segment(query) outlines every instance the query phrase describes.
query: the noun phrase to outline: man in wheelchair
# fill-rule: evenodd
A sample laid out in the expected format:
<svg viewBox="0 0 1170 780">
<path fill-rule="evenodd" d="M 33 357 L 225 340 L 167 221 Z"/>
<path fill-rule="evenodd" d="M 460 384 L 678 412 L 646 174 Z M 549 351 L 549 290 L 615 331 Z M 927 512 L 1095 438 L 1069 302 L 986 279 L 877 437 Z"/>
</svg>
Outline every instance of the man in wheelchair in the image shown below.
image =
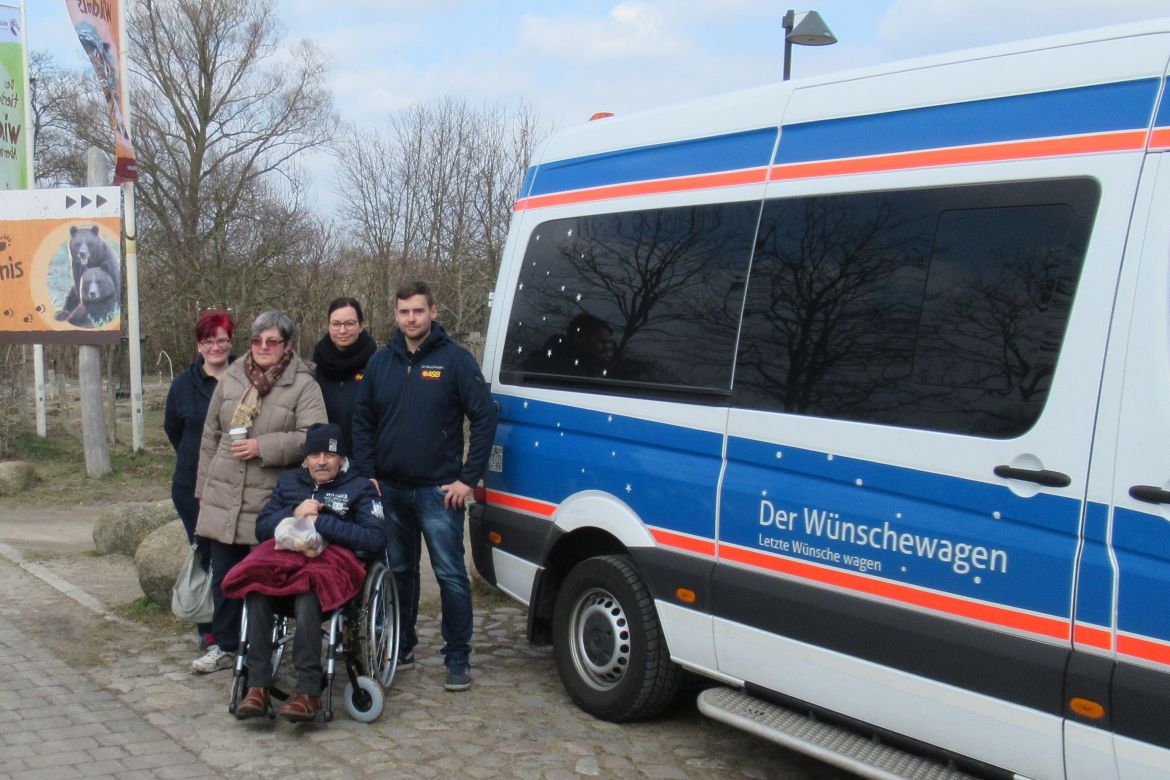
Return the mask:
<svg viewBox="0 0 1170 780">
<path fill-rule="evenodd" d="M 284 472 L 256 522 L 256 537 L 261 543 L 225 577 L 224 590 L 244 599 L 249 614 L 246 657 L 249 688 L 234 712 L 239 720 L 267 714 L 272 677 L 274 608 L 292 612 L 297 624 L 292 643 L 297 682 L 295 695 L 276 714 L 293 722 L 313 720 L 320 709 L 323 673 L 321 657 L 323 613 L 341 606 L 360 592 L 365 569 L 353 554 L 380 559 L 385 555 L 387 532 L 381 502 L 370 481 L 350 471 L 340 427 L 333 423 L 311 425 L 305 438 L 303 466 Z"/>
</svg>

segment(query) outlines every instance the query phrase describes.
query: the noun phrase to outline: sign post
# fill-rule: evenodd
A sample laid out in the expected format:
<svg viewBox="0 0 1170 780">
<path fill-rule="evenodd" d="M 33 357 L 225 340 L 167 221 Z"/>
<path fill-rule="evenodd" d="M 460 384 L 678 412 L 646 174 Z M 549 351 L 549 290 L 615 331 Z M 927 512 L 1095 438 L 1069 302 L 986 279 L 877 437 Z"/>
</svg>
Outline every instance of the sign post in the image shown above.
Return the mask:
<svg viewBox="0 0 1170 780">
<path fill-rule="evenodd" d="M 143 395 L 134 201 L 134 182 L 137 178 L 137 163 L 131 139 L 130 109 L 127 88 L 125 16 L 123 12 L 124 0 L 105 0 L 101 3 L 69 3 L 69 12 L 80 41 L 93 66 L 104 93 L 115 138 L 115 159 L 114 184 L 122 185 L 125 211 L 126 274 L 128 345 L 131 392 L 132 444 L 134 452 L 144 448 Z"/>
</svg>

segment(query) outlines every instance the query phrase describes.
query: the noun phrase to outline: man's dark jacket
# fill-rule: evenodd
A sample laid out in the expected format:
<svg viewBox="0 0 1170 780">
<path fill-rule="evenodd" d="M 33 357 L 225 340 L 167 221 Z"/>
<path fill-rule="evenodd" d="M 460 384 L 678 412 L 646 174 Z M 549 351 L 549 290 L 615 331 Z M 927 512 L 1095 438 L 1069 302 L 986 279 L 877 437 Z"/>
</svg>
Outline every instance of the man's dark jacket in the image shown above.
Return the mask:
<svg viewBox="0 0 1170 780">
<path fill-rule="evenodd" d="M 379 497 L 369 480 L 344 467 L 333 480 L 318 486 L 304 466 L 289 469 L 282 473 L 270 498 L 257 518 L 255 531 L 258 542 L 272 538 L 276 528 L 282 519 L 292 516 L 295 509 L 303 500 L 311 498 L 321 502 L 326 506 L 317 517 L 315 529 L 328 543 L 340 545 L 354 552 L 380 556 L 387 545 L 387 527 Z"/>
<path fill-rule="evenodd" d="M 474 487 L 484 475 L 495 431 L 497 411 L 477 362 L 469 352 L 451 340 L 442 326 L 432 321 L 430 334 L 413 354 L 407 352 L 404 334 L 400 331 L 371 358 L 359 390 L 353 423 L 354 469 L 361 474 L 400 483 L 422 485 L 442 485 L 457 480 Z M 463 417 L 470 421 L 470 443 L 464 463 Z"/>
</svg>

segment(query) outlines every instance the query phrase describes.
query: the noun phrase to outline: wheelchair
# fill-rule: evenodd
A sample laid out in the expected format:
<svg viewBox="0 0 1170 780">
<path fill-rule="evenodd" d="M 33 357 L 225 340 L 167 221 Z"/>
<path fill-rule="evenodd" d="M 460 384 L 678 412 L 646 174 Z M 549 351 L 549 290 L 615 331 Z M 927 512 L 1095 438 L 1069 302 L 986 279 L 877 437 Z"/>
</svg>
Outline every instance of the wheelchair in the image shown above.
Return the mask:
<svg viewBox="0 0 1170 780">
<path fill-rule="evenodd" d="M 394 577 L 383 560 L 367 563 L 367 571 L 360 593 L 343 606 L 325 615 L 328 627 L 322 661 L 323 672 L 322 689 L 323 720 L 329 723 L 333 718 L 332 685 L 339 656 L 343 657 L 347 679 L 343 702 L 348 715 L 358 722 L 373 722 L 382 714 L 385 692 L 391 685 L 396 670 L 399 650 L 399 604 Z M 228 712 L 234 714 L 248 687 L 247 651 L 248 613 L 246 604 L 241 621 L 239 646 L 235 658 Z M 286 647 L 292 641 L 294 629 L 292 618 L 277 611 L 274 617 L 272 640 L 274 683 L 279 671 Z M 271 699 L 285 700 L 289 694 L 273 686 L 270 690 L 268 717 L 274 720 L 275 714 Z"/>
</svg>

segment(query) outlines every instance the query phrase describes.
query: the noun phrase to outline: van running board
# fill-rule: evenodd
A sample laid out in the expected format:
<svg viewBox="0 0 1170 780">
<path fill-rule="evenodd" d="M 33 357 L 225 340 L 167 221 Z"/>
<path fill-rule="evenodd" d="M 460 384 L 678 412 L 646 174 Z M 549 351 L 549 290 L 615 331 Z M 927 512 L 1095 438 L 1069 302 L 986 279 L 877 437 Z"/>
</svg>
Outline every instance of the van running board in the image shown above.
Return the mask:
<svg viewBox="0 0 1170 780">
<path fill-rule="evenodd" d="M 882 780 L 964 780 L 973 777 L 949 766 L 898 749 L 752 696 L 742 691 L 725 687 L 704 690 L 698 697 L 699 710 L 706 716 L 864 777 Z"/>
</svg>

